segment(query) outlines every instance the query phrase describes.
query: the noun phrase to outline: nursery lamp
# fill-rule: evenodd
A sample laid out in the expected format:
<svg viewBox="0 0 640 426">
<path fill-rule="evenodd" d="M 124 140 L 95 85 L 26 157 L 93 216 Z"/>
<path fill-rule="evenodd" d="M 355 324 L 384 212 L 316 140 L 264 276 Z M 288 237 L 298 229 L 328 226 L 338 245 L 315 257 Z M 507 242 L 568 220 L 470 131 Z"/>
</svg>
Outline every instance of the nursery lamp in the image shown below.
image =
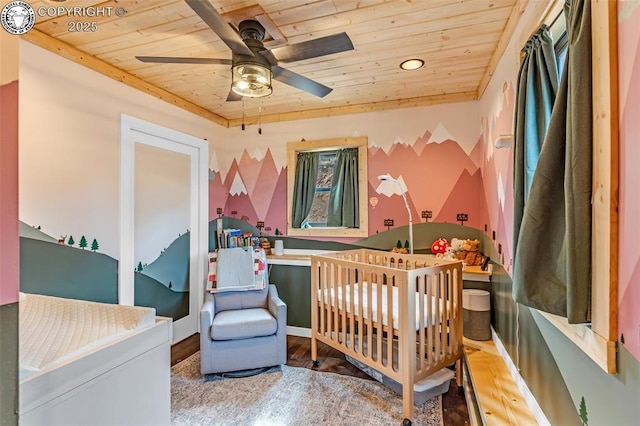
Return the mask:
<svg viewBox="0 0 640 426">
<path fill-rule="evenodd" d="M 388 174 L 378 175 L 378 179 L 381 181 L 386 181 L 395 182 L 399 186 L 401 193 L 406 209 L 408 213 L 409 221 L 409 244 L 410 254 L 414 254 L 413 247 L 413 241 L 412 218 L 412 214 L 407 201 L 404 189 L 401 184 L 398 180 L 393 178 Z"/>
</svg>

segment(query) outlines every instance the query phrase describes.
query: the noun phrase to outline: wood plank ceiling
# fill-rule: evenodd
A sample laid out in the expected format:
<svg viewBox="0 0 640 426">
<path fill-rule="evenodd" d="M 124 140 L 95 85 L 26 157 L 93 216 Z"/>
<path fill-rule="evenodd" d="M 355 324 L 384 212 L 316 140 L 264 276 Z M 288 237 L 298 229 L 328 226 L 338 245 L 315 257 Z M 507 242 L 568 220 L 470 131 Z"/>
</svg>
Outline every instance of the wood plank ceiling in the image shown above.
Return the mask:
<svg viewBox="0 0 640 426">
<path fill-rule="evenodd" d="M 355 50 L 283 64 L 288 69 L 330 87 L 333 91 L 322 99 L 275 80 L 272 94 L 264 98 L 244 100 L 244 107 L 247 117 L 255 116 L 260 107 L 263 122 L 269 122 L 476 99 L 482 94 L 523 10 L 522 0 L 360 0 L 210 0 L 211 5 L 233 26 L 248 15 L 269 22 L 267 47 L 297 43 L 346 31 L 353 43 Z M 37 13 L 35 29 L 22 36 L 27 40 L 214 121 L 225 126 L 240 125 L 243 102 L 226 102 L 231 80 L 230 66 L 225 65 L 163 64 L 141 63 L 134 56 L 181 56 L 231 59 L 231 50 L 183 0 L 40 0 L 29 2 Z M 48 7 L 112 7 L 110 16 L 80 17 L 59 15 Z M 425 60 L 425 67 L 412 71 L 402 71 L 398 65 L 407 58 L 419 58 Z M 80 32 L 70 31 L 73 22 L 96 23 L 95 31 Z M 117 7 L 127 12 L 122 16 L 116 16 Z"/>
</svg>

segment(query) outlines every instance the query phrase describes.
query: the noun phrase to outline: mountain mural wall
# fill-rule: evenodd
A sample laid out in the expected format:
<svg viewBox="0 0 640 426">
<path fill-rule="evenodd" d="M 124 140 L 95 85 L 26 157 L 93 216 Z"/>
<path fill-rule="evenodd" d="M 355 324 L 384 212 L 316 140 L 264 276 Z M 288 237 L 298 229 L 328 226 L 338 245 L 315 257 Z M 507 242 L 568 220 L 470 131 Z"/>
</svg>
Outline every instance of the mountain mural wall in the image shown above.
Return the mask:
<svg viewBox="0 0 640 426">
<path fill-rule="evenodd" d="M 495 247 L 501 247 L 500 259 L 495 259 L 505 266 L 506 271 L 511 273 L 513 238 L 512 232 L 513 226 L 513 148 L 496 149 L 493 142 L 501 135 L 512 134 L 515 100 L 515 95 L 512 82 L 508 81 L 502 84 L 501 90 L 497 93 L 493 111 L 489 112 L 488 117 L 482 117 L 483 134 L 478 144 L 478 152 L 481 162 L 483 191 L 486 205 L 491 207 L 488 211 L 488 231 L 492 237 L 495 231 Z"/>
<path fill-rule="evenodd" d="M 637 219 L 640 215 L 640 194 L 635 186 L 640 180 L 640 168 L 636 165 L 640 155 L 640 124 L 638 120 L 640 109 L 640 39 L 640 2 L 619 2 L 619 24 L 618 29 L 619 57 L 619 85 L 620 89 L 619 100 L 620 179 L 619 192 L 619 256 L 618 327 L 620 340 L 636 360 L 640 361 L 640 310 L 637 305 L 640 298 L 640 246 L 637 242 Z"/>
<path fill-rule="evenodd" d="M 452 138 L 441 122 L 432 132 L 428 129 L 412 143 L 395 142 L 386 149 L 370 145 L 368 149 L 368 189 L 369 235 L 388 229 L 384 225 L 384 219 L 393 218 L 396 226 L 408 225 L 408 215 L 398 188 L 394 191 L 382 190 L 377 176 L 387 173 L 405 183 L 407 200 L 415 223 L 421 222 L 421 212 L 429 209 L 432 213 L 431 221 L 457 223 L 457 213 L 467 213 L 468 219 L 465 225 L 483 229 L 489 218 L 483 191 L 482 175 L 478 162 L 471 157 L 477 156 L 478 148 L 468 153 Z M 251 156 L 245 148 L 239 158 L 234 158 L 223 180 L 220 171 L 210 170 L 210 219 L 217 217 L 216 210 L 221 207 L 223 215 L 245 220 L 253 225 L 262 220 L 272 235 L 276 229 L 286 234 L 287 202 L 287 167 L 278 168 L 268 147 L 263 157 Z"/>
<path fill-rule="evenodd" d="M 52 242 L 21 236 L 20 241 L 20 291 L 53 296 L 107 303 L 118 303 L 118 261 L 108 255 Z M 140 273 L 135 273 L 134 305 L 154 307 L 158 315 L 179 319 L 189 313 L 189 292 L 174 291 L 156 279 Z M 168 257 L 176 252 L 172 252 L 164 259 L 170 263 Z"/>
</svg>

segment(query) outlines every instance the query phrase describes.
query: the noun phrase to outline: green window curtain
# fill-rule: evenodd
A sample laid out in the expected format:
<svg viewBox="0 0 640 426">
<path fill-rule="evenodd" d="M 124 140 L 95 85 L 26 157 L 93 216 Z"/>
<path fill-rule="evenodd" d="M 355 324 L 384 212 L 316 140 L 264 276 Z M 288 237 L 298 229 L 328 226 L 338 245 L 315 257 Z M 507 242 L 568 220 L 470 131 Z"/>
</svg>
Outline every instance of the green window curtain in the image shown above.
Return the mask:
<svg viewBox="0 0 640 426">
<path fill-rule="evenodd" d="M 300 228 L 302 223 L 309 213 L 313 202 L 318 169 L 319 152 L 300 152 L 297 157 L 295 177 L 292 205 L 292 228 Z"/>
<path fill-rule="evenodd" d="M 547 134 L 544 141 L 523 214 L 515 252 L 513 276 L 513 297 L 516 302 L 567 318 L 570 323 L 583 323 L 591 320 L 591 207 L 592 181 L 592 120 L 591 27 L 590 2 L 586 0 L 566 1 L 565 10 L 569 42 L 567 58 Z"/>
<path fill-rule="evenodd" d="M 348 148 L 337 151 L 332 184 L 329 201 L 327 220 L 327 226 L 340 226 L 354 228 L 359 226 L 359 206 L 358 183 L 358 148 Z"/>
<path fill-rule="evenodd" d="M 552 38 L 547 26 L 543 25 L 531 38 L 526 44 L 522 51 L 524 55 L 518 78 L 518 86 L 515 119 L 514 168 L 514 250 L 516 246 L 525 203 L 528 196 L 544 138 L 546 134 L 558 89 L 558 75 L 555 50 Z"/>
</svg>

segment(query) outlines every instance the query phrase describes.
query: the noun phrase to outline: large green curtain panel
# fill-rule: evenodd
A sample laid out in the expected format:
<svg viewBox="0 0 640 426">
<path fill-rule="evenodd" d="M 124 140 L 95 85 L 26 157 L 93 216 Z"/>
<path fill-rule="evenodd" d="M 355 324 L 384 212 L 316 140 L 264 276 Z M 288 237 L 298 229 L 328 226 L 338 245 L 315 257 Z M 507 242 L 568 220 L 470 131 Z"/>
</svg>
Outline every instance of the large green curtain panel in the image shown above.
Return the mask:
<svg viewBox="0 0 640 426">
<path fill-rule="evenodd" d="M 547 26 L 543 26 L 531 38 L 526 44 L 522 51 L 524 55 L 518 78 L 518 89 L 516 102 L 514 156 L 514 250 L 517 245 L 517 241 L 524 208 L 529 192 L 551 116 L 558 89 L 558 72 L 553 40 Z"/>
<path fill-rule="evenodd" d="M 318 172 L 319 152 L 300 152 L 297 157 L 296 166 L 292 205 L 292 228 L 300 228 L 303 222 L 309 214 L 314 198 L 316 181 Z"/>
<path fill-rule="evenodd" d="M 358 184 L 358 148 L 349 148 L 336 151 L 336 157 L 331 191 L 329 200 L 327 220 L 327 226 L 339 226 L 352 228 L 359 226 L 359 207 Z"/>
<path fill-rule="evenodd" d="M 547 132 L 540 154 L 524 209 L 515 252 L 513 276 L 513 297 L 516 302 L 567 318 L 570 323 L 583 323 L 591 320 L 591 205 L 592 183 L 592 122 L 591 25 L 590 4 L 588 0 L 572 0 L 565 3 L 565 12 L 569 42 L 567 59 Z"/>
</svg>

